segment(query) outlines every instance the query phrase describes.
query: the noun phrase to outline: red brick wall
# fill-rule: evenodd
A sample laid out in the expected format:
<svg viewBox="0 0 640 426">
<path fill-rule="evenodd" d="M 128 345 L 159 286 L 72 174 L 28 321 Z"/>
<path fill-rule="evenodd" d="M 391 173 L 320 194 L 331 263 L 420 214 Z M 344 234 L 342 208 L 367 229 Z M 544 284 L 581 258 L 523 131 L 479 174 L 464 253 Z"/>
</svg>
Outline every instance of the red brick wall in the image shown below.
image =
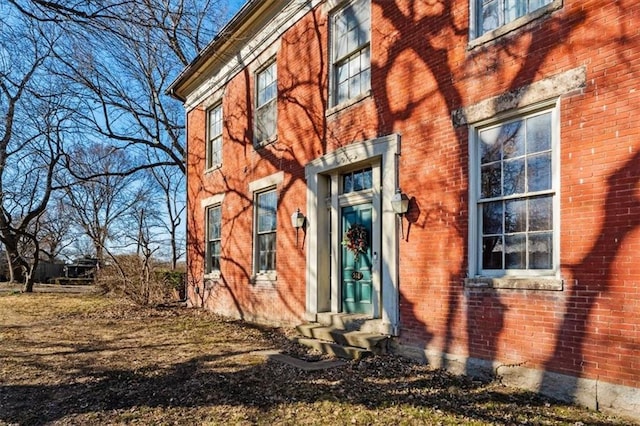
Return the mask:
<svg viewBox="0 0 640 426">
<path fill-rule="evenodd" d="M 530 367 L 640 387 L 640 271 L 640 127 L 636 118 L 640 115 L 640 4 L 632 0 L 609 2 L 564 1 L 564 8 L 494 41 L 468 50 L 468 0 L 446 3 L 372 0 L 372 96 L 334 114 L 327 115 L 327 21 L 322 8 L 311 13 L 285 34 L 277 55 L 279 89 L 277 142 L 257 151 L 252 148 L 250 122 L 253 73 L 247 71 L 236 75 L 224 92 L 225 133 L 223 169 L 203 175 L 204 113 L 200 108 L 189 113 L 189 259 L 192 281 L 200 286 L 199 295 L 191 293 L 193 304 L 203 303 L 222 313 L 265 321 L 294 323 L 302 318 L 305 306 L 305 262 L 303 245 L 295 246 L 295 233 L 288 220 L 292 212 L 306 205 L 304 166 L 313 159 L 347 144 L 395 132 L 401 134 L 400 187 L 414 199 L 404 224 L 406 240 L 400 243 L 401 343 L 504 363 L 524 363 Z M 559 291 L 465 289 L 468 242 L 468 128 L 453 126 L 451 113 L 458 109 L 581 66 L 586 67 L 586 87 L 560 97 L 560 256 L 565 288 Z M 249 182 L 279 171 L 286 173 L 279 190 L 277 283 L 273 288 L 250 284 L 252 251 L 252 200 L 248 190 Z M 223 255 L 222 280 L 202 286 L 202 198 L 225 191 L 223 207 Z"/>
</svg>

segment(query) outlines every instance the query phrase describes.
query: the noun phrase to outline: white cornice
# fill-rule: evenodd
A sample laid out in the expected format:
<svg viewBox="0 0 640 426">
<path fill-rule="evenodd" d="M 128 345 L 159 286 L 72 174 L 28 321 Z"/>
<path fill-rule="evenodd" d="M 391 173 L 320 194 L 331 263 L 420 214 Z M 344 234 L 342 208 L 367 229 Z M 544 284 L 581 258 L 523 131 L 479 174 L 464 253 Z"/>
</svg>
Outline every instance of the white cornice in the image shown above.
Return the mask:
<svg viewBox="0 0 640 426">
<path fill-rule="evenodd" d="M 289 0 L 288 2 L 282 1 L 265 1 L 266 7 L 261 9 L 255 8 L 252 15 L 245 16 L 243 23 L 237 23 L 235 32 L 225 34 L 226 43 L 221 43 L 218 48 L 207 53 L 203 52 L 200 56 L 209 56 L 208 60 L 190 70 L 172 85 L 177 92 L 185 99 L 185 107 L 187 111 L 192 109 L 202 102 L 207 96 L 225 86 L 229 81 L 281 38 L 283 34 L 310 11 L 314 9 L 323 0 Z"/>
</svg>

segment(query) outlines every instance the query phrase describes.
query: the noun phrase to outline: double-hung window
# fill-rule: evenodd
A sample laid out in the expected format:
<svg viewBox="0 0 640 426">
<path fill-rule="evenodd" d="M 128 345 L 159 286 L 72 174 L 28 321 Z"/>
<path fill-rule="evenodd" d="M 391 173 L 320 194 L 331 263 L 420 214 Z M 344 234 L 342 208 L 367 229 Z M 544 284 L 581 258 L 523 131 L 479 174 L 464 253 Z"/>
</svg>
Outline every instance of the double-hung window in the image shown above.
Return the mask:
<svg viewBox="0 0 640 426">
<path fill-rule="evenodd" d="M 255 134 L 256 143 L 259 145 L 266 142 L 276 135 L 277 123 L 277 70 L 276 61 L 271 62 L 271 63 L 256 74 L 256 93 Z"/>
<path fill-rule="evenodd" d="M 277 191 L 274 189 L 256 193 L 256 211 L 255 244 L 256 248 L 255 259 L 255 269 L 256 273 L 262 273 L 276 271 L 276 233 L 277 223 L 276 219 L 277 205 Z"/>
<path fill-rule="evenodd" d="M 551 108 L 480 127 L 475 129 L 475 148 L 472 152 L 476 157 L 473 162 L 476 169 L 472 174 L 475 178 L 472 197 L 475 207 L 476 239 L 477 266 L 475 270 L 479 275 L 491 277 L 509 275 L 515 276 L 552 275 L 557 268 L 557 240 L 559 235 L 554 214 L 557 210 L 558 199 L 555 164 L 554 158 L 557 154 L 556 109 Z"/>
<path fill-rule="evenodd" d="M 207 208 L 206 213 L 206 226 L 207 234 L 206 257 L 206 273 L 212 273 L 220 271 L 221 247 L 221 206 L 219 205 Z"/>
<path fill-rule="evenodd" d="M 332 17 L 332 38 L 333 42 L 332 57 L 332 95 L 333 105 L 337 105 L 367 92 L 370 88 L 370 0 L 357 0 L 338 11 Z"/>
<path fill-rule="evenodd" d="M 206 160 L 207 168 L 219 167 L 222 163 L 222 139 L 223 127 L 222 104 L 218 104 L 209 110 L 207 115 L 208 127 L 206 154 Z"/>
<path fill-rule="evenodd" d="M 515 20 L 538 10 L 552 3 L 555 0 L 475 0 L 476 12 L 476 37 L 494 30 Z"/>
</svg>

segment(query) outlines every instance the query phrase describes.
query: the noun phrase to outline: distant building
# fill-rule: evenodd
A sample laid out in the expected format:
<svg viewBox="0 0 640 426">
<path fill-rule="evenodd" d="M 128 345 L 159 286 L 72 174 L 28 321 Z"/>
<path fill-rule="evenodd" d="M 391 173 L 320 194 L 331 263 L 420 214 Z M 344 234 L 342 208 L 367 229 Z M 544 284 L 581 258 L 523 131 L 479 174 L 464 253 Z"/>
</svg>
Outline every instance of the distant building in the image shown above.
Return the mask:
<svg viewBox="0 0 640 426">
<path fill-rule="evenodd" d="M 404 0 L 251 0 L 170 86 L 171 94 L 184 101 L 187 114 L 188 231 L 188 297 L 190 304 L 239 318 L 273 324 L 297 324 L 327 312 L 363 314 L 376 321 L 378 332 L 392 336 L 394 351 L 424 358 L 435 366 L 469 373 L 496 372 L 509 382 L 561 398 L 640 417 L 640 111 L 640 1 L 588 2 L 577 0 L 423 2 Z M 404 193 L 409 208 L 401 217 L 393 209 Z M 298 208 L 306 218 L 303 228 L 294 228 Z"/>
</svg>

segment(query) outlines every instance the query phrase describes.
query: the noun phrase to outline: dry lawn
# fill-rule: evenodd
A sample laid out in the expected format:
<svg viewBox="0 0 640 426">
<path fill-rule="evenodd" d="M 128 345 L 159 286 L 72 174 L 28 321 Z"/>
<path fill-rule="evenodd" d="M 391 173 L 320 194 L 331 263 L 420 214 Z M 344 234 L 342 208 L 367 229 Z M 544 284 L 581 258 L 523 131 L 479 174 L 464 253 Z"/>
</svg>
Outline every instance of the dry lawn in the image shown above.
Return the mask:
<svg viewBox="0 0 640 426">
<path fill-rule="evenodd" d="M 456 377 L 395 357 L 373 357 L 331 369 L 307 372 L 253 352 L 278 348 L 302 357 L 305 353 L 287 340 L 290 331 L 259 327 L 224 319 L 203 311 L 180 308 L 140 308 L 125 301 L 93 295 L 40 293 L 22 294 L 0 292 L 0 424 L 213 424 L 269 425 L 444 424 L 517 424 L 620 425 L 629 423 L 594 412 L 545 400 L 533 394 L 514 390 L 496 383 L 484 384 Z"/>
</svg>

